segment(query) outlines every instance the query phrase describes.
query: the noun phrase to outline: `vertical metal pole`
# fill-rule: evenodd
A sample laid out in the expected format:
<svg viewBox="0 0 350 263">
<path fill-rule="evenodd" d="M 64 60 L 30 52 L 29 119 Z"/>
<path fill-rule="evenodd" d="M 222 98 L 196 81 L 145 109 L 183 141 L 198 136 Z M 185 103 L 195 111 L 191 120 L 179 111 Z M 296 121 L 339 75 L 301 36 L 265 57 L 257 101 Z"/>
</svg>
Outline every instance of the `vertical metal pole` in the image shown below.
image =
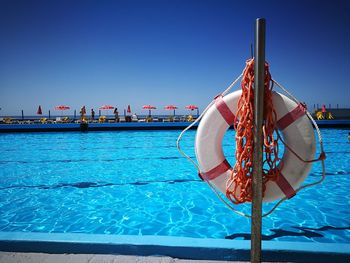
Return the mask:
<svg viewBox="0 0 350 263">
<path fill-rule="evenodd" d="M 51 118 L 50 109 L 48 112 L 48 119 L 50 119 Z"/>
<path fill-rule="evenodd" d="M 255 43 L 255 47 L 254 90 L 254 149 L 253 158 L 254 162 L 253 165 L 252 188 L 252 205 L 251 244 L 251 262 L 258 263 L 256 262 L 261 262 L 261 246 L 262 212 L 262 179 L 263 157 L 263 134 L 262 130 L 263 120 L 264 98 L 265 61 L 265 19 L 260 18 L 256 20 Z"/>
<path fill-rule="evenodd" d="M 24 119 L 24 112 L 25 111 L 21 110 L 21 115 L 23 121 Z"/>
</svg>

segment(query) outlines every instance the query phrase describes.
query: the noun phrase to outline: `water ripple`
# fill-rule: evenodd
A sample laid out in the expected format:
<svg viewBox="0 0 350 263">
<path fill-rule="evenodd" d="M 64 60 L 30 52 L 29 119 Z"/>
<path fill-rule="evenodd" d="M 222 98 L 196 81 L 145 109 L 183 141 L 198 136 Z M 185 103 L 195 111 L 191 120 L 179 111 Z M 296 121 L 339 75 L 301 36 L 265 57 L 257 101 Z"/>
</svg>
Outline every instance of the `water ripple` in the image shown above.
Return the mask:
<svg viewBox="0 0 350 263">
<path fill-rule="evenodd" d="M 54 185 L 16 185 L 0 188 L 0 190 L 15 189 L 35 188 L 40 189 L 54 189 L 67 187 L 84 188 L 94 188 L 98 187 L 115 186 L 136 185 L 138 186 L 151 184 L 158 183 L 165 183 L 170 184 L 181 183 L 198 182 L 202 182 L 202 180 L 198 179 L 176 179 L 172 180 L 168 180 L 150 181 L 140 181 L 125 183 L 116 183 L 94 182 L 86 182 L 66 183 L 62 183 Z"/>
</svg>

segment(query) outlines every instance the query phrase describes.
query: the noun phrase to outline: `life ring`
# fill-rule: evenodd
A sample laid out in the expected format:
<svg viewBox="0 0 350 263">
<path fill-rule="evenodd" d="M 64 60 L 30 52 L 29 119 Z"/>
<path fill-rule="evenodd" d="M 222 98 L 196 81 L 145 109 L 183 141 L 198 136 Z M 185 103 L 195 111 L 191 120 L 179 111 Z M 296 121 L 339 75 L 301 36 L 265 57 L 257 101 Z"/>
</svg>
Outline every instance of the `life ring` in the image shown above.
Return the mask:
<svg viewBox="0 0 350 263">
<path fill-rule="evenodd" d="M 215 103 L 210 107 L 203 117 L 198 127 L 195 140 L 196 157 L 201 171 L 201 177 L 206 180 L 210 181 L 214 186 L 224 194 L 226 193 L 226 183 L 232 172 L 232 167 L 226 159 L 223 152 L 222 145 L 223 138 L 229 127 L 233 124 L 237 110 L 238 101 L 242 92 L 238 90 L 223 97 L 219 96 L 215 99 Z M 283 137 L 285 143 L 304 160 L 312 160 L 315 154 L 316 144 L 312 125 L 305 113 L 304 107 L 296 103 L 282 94 L 273 91 L 272 99 L 277 115 L 277 126 Z M 282 198 L 286 196 L 290 198 L 295 195 L 295 191 L 305 179 L 311 168 L 312 164 L 300 161 L 286 146 L 282 158 L 283 168 L 276 182 L 270 181 L 266 183 L 266 189 L 264 195 L 263 202 L 270 202 Z"/>
</svg>

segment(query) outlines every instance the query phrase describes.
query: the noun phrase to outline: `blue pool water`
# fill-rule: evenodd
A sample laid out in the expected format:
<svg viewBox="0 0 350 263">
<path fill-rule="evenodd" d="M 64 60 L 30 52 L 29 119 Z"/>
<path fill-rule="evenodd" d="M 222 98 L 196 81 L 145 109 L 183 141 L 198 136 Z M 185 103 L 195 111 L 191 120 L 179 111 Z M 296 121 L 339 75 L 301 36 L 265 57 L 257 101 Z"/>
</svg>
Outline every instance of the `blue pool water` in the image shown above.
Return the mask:
<svg viewBox="0 0 350 263">
<path fill-rule="evenodd" d="M 178 153 L 174 143 L 180 131 L 124 131 L 120 132 L 63 133 L 34 133 L 0 134 L 0 231 L 42 232 L 51 233 L 84 233 L 130 235 L 157 235 L 211 238 L 250 239 L 250 220 L 236 215 L 226 208 L 203 182 L 199 180 L 193 166 Z M 327 156 L 327 177 L 322 185 L 304 190 L 291 200 L 285 202 L 271 215 L 263 220 L 263 239 L 268 240 L 328 242 L 350 243 L 350 145 L 347 141 L 348 130 L 332 129 L 323 129 L 322 133 L 324 137 Z M 225 152 L 232 163 L 234 150 L 234 131 L 228 131 L 224 141 Z M 195 131 L 189 131 L 182 143 L 183 149 L 194 157 L 193 147 Z M 321 165 L 316 164 L 306 182 L 317 180 L 321 174 Z"/>
</svg>

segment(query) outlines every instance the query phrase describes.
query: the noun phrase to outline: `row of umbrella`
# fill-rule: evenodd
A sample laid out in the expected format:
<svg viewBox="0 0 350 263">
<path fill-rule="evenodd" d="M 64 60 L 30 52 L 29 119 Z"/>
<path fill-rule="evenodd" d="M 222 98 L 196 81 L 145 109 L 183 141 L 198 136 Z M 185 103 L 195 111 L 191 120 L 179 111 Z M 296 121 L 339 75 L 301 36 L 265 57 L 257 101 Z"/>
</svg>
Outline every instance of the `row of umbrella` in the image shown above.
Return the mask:
<svg viewBox="0 0 350 263">
<path fill-rule="evenodd" d="M 178 107 L 174 105 L 168 105 L 163 107 L 165 108 L 163 109 L 168 110 L 173 110 L 173 114 L 175 117 L 175 110 L 179 108 Z M 146 105 L 141 108 L 146 109 L 150 110 L 149 111 L 149 116 L 151 116 L 151 110 L 154 109 L 158 109 L 154 106 L 150 105 Z M 198 109 L 198 107 L 194 105 L 189 105 L 185 107 L 187 109 L 192 111 L 196 109 Z"/>
<path fill-rule="evenodd" d="M 65 110 L 69 110 L 70 108 L 69 106 L 65 105 L 57 105 L 59 106 L 55 106 L 54 109 L 62 112 Z M 179 108 L 178 107 L 174 105 L 168 105 L 163 108 L 166 110 L 173 110 L 173 115 L 175 115 L 175 110 Z M 146 109 L 150 110 L 149 111 L 149 116 L 151 116 L 151 110 L 157 109 L 155 106 L 151 105 L 145 105 L 141 108 Z M 110 110 L 114 109 L 114 107 L 110 105 L 104 105 L 100 107 L 99 106 L 99 110 Z M 195 105 L 187 105 L 185 108 L 192 111 L 199 108 Z M 37 112 L 38 115 L 42 115 L 42 111 L 41 106 L 39 106 Z M 127 108 L 127 113 L 131 113 L 131 108 L 129 104 Z M 84 111 L 85 109 L 85 105 L 84 107 Z"/>
<path fill-rule="evenodd" d="M 70 106 L 64 105 L 57 105 L 59 106 L 55 106 L 54 109 L 60 111 L 69 110 L 70 108 Z M 100 110 L 109 110 L 114 109 L 114 107 L 109 105 L 104 105 L 98 108 Z M 40 105 L 39 106 L 37 112 L 38 115 L 42 115 L 42 109 Z M 129 104 L 126 112 L 131 113 L 131 108 Z M 84 114 L 86 114 L 85 106 L 83 106 Z"/>
</svg>

